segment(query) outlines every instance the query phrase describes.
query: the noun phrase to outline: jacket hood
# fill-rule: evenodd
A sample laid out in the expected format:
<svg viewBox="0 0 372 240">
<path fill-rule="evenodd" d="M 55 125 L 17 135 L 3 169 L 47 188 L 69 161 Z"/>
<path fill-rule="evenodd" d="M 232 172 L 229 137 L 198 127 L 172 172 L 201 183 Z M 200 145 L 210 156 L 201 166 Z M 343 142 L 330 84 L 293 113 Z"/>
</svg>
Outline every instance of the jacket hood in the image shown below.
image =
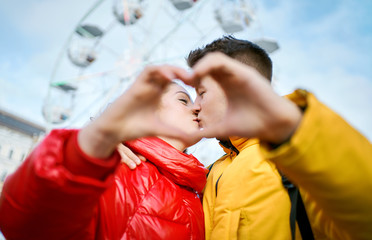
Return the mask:
<svg viewBox="0 0 372 240">
<path fill-rule="evenodd" d="M 208 171 L 193 155 L 186 154 L 176 149 L 161 139 L 154 137 L 149 138 L 143 138 L 126 142 L 125 145 L 129 147 L 133 151 L 142 155 L 149 161 L 156 165 L 160 172 L 177 184 L 183 186 L 192 188 L 198 192 L 202 191 L 206 183 L 206 175 Z"/>
</svg>

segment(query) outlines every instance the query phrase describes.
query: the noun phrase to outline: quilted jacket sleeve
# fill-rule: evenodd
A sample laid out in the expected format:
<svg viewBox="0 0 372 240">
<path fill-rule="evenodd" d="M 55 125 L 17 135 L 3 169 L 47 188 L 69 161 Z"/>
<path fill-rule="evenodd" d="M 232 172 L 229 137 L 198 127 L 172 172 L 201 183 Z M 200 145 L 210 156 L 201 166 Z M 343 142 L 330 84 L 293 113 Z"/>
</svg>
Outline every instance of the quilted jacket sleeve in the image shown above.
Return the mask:
<svg viewBox="0 0 372 240">
<path fill-rule="evenodd" d="M 320 232 L 324 234 L 330 239 L 372 239 L 372 145 L 366 138 L 353 128 L 338 115 L 317 100 L 313 95 L 302 90 L 298 90 L 288 97 L 306 109 L 301 124 L 289 142 L 274 150 L 263 147 L 262 149 L 266 157 L 276 163 L 279 168 L 295 183 L 299 186 L 304 199 L 305 206 L 308 213 L 309 219 L 315 232 Z"/>
<path fill-rule="evenodd" d="M 95 233 L 95 214 L 99 198 L 104 191 L 113 181 L 113 173 L 120 160 L 119 154 L 115 152 L 109 159 L 95 159 L 84 154 L 77 144 L 77 130 L 54 130 L 44 140 L 28 157 L 22 165 L 11 175 L 6 179 L 0 200 L 0 228 L 7 239 L 94 239 Z"/>
</svg>

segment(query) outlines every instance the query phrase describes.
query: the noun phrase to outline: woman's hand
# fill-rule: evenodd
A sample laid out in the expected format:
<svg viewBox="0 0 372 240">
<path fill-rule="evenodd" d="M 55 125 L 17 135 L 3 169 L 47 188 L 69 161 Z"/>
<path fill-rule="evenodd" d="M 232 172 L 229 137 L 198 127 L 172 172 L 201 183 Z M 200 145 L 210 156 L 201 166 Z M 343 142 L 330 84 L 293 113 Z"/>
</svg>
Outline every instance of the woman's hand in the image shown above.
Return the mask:
<svg viewBox="0 0 372 240">
<path fill-rule="evenodd" d="M 146 136 L 162 136 L 176 138 L 188 141 L 190 137 L 180 129 L 169 126 L 160 121 L 156 113 L 162 95 L 167 86 L 174 79 L 189 79 L 189 73 L 183 69 L 173 66 L 164 65 L 162 66 L 154 66 L 146 67 L 133 84 L 125 93 L 118 98 L 95 120 L 85 127 L 79 132 L 78 139 L 79 145 L 86 154 L 100 158 L 104 158 L 110 156 L 118 144 L 122 142 Z"/>
</svg>

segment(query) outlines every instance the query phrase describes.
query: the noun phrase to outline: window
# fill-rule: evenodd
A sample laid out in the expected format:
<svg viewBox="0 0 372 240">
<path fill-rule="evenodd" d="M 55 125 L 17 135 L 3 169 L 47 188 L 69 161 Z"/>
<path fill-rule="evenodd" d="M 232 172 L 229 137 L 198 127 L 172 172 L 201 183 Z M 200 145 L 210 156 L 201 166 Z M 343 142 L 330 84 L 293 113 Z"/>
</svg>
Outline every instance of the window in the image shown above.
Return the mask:
<svg viewBox="0 0 372 240">
<path fill-rule="evenodd" d="M 13 154 L 13 150 L 11 149 L 9 153 L 9 159 L 12 159 Z"/>
<path fill-rule="evenodd" d="M 5 171 L 3 171 L 0 177 L 0 182 L 4 182 L 7 175 L 7 172 Z"/>
</svg>

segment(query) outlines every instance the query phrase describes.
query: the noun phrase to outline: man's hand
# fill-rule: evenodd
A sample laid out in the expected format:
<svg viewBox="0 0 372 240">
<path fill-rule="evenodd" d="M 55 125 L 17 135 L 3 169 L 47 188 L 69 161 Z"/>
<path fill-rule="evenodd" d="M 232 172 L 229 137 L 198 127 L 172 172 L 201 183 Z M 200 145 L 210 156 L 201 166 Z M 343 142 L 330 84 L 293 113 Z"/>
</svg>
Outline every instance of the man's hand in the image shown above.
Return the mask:
<svg viewBox="0 0 372 240">
<path fill-rule="evenodd" d="M 206 76 L 210 76 L 221 85 L 225 92 L 228 102 L 228 109 L 224 120 L 215 126 L 206 128 L 201 131 L 202 136 L 209 137 L 226 137 L 231 136 L 256 137 L 268 142 L 279 144 L 290 138 L 301 120 L 302 114 L 299 108 L 290 101 L 276 94 L 270 85 L 268 80 L 263 77 L 254 69 L 220 53 L 211 53 L 199 61 L 194 67 L 194 72 L 192 77 L 187 82 L 195 85 Z"/>
<path fill-rule="evenodd" d="M 120 143 L 117 147 L 117 149 L 121 157 L 121 162 L 125 164 L 132 170 L 134 170 L 137 166 L 141 164 L 142 161 L 146 161 L 146 158 L 143 156 L 139 154 L 134 153 L 127 147 L 124 144 Z"/>
<path fill-rule="evenodd" d="M 117 99 L 95 120 L 79 132 L 78 139 L 79 144 L 85 153 L 92 156 L 102 158 L 108 157 L 114 150 L 119 143 L 130 140 L 146 136 L 163 136 L 177 138 L 187 141 L 190 137 L 180 129 L 168 126 L 161 122 L 156 113 L 158 109 L 161 97 L 168 84 L 174 79 L 189 79 L 189 72 L 177 67 L 164 65 L 162 66 L 156 66 L 146 67 L 133 84 L 124 94 Z"/>
</svg>

